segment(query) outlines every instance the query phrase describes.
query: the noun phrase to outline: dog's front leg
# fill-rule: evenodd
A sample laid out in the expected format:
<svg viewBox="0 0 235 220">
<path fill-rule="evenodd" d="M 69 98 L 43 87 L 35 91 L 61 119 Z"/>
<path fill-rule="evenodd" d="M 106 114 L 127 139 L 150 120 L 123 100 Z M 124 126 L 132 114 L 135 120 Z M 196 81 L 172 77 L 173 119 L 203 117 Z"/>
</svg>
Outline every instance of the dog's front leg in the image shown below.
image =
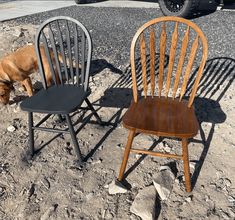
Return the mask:
<svg viewBox="0 0 235 220">
<path fill-rule="evenodd" d="M 22 86 L 26 89 L 28 96 L 33 96 L 33 89 L 32 82 L 30 78 L 26 78 L 25 80 L 21 81 Z"/>
</svg>

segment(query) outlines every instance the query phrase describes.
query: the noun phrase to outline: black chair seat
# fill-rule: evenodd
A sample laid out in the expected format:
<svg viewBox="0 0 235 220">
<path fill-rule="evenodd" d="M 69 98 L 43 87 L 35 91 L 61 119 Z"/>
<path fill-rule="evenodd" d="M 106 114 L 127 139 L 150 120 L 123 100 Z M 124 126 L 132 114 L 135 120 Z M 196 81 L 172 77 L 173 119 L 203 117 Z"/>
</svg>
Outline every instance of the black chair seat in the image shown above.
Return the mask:
<svg viewBox="0 0 235 220">
<path fill-rule="evenodd" d="M 84 92 L 84 88 L 71 85 L 66 85 L 62 86 L 53 86 L 47 89 L 48 90 L 43 89 L 33 96 L 28 98 L 21 103 L 21 109 L 25 111 L 32 112 L 44 113 L 63 114 L 68 114 L 76 110 L 81 105 L 84 100 L 90 93 L 91 92 Z"/>
</svg>

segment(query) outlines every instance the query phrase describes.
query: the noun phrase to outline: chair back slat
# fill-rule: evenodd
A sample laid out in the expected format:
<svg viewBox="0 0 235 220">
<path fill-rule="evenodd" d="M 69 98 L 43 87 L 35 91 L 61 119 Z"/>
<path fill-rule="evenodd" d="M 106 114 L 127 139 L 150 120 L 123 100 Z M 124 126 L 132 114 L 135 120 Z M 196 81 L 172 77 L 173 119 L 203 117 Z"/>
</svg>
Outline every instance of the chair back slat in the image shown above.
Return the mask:
<svg viewBox="0 0 235 220">
<path fill-rule="evenodd" d="M 60 16 L 49 19 L 42 24 L 39 28 L 36 35 L 36 52 L 38 60 L 40 73 L 41 74 L 44 88 L 47 89 L 51 84 L 51 78 L 54 79 L 52 83 L 58 85 L 58 84 L 63 85 L 68 84 L 76 86 L 81 86 L 85 91 L 88 89 L 90 69 L 92 50 L 92 43 L 90 35 L 86 28 L 78 21 L 72 18 L 67 17 L 63 16 Z M 44 48 L 41 51 L 40 48 Z"/>
<path fill-rule="evenodd" d="M 70 77 L 72 80 L 72 84 L 74 84 L 74 74 L 73 67 L 72 52 L 70 37 L 70 32 L 68 22 L 67 20 L 65 23 L 66 40 L 67 44 L 68 62 L 70 73 Z"/>
<path fill-rule="evenodd" d="M 145 40 L 143 32 L 140 37 L 140 49 L 141 55 L 140 53 L 141 59 L 142 71 L 143 87 L 144 92 L 144 96 L 147 97 L 147 89 L 148 85 L 147 80 L 147 73 L 146 56 L 146 45 Z"/>
<path fill-rule="evenodd" d="M 48 31 L 49 35 L 49 39 L 50 39 L 53 52 L 53 53 L 55 57 L 56 66 L 56 70 L 59 76 L 60 83 L 63 84 L 63 78 L 61 73 L 61 69 L 59 61 L 60 57 L 59 59 L 57 51 L 56 49 L 56 45 L 55 47 L 56 43 L 54 37 L 54 35 L 50 24 L 47 26 L 49 27 Z"/>
<path fill-rule="evenodd" d="M 44 47 L 45 54 L 47 58 L 51 74 L 52 74 L 52 78 L 54 83 L 57 84 L 55 75 L 55 71 L 52 64 L 53 57 L 51 57 L 51 53 L 50 53 L 47 40 L 45 36 L 44 32 L 42 32 L 42 40 Z"/>
<path fill-rule="evenodd" d="M 181 90 L 180 96 L 180 100 L 181 100 L 186 90 L 186 89 L 190 75 L 191 69 L 192 71 L 192 66 L 195 58 L 198 47 L 198 36 L 197 36 L 193 43 L 191 51 L 189 56 L 189 60 L 185 71 L 184 78 Z"/>
<path fill-rule="evenodd" d="M 207 53 L 203 53 L 202 58 L 202 62 L 198 70 L 197 74 L 193 87 L 189 100 L 188 105 L 188 107 L 191 107 L 193 103 L 198 87 L 199 83 L 203 73 L 204 67 L 206 63 L 207 55 Z"/>
<path fill-rule="evenodd" d="M 167 76 L 166 87 L 166 92 L 165 94 L 167 98 L 170 89 L 172 76 L 172 73 L 175 60 L 175 54 L 178 41 L 178 22 L 175 23 L 175 28 L 172 36 L 170 52 L 169 61 Z"/>
<path fill-rule="evenodd" d="M 57 32 L 58 30 L 58 34 L 59 46 L 60 50 L 59 50 L 62 57 L 62 59 L 64 66 L 65 73 L 66 79 L 67 82 L 69 79 L 67 67 L 67 65 L 65 53 L 63 42 L 63 39 L 60 26 L 59 23 L 59 21 L 57 20 L 55 22 Z"/>
<path fill-rule="evenodd" d="M 76 73 L 77 85 L 79 85 L 80 81 L 80 77 L 79 62 L 79 49 L 78 34 L 77 26 L 78 25 L 74 24 L 74 28 L 75 32 L 74 35 L 75 51 L 74 50 L 75 54 L 75 63 Z"/>
<path fill-rule="evenodd" d="M 132 40 L 131 49 L 131 61 L 132 83 L 133 94 L 135 102 L 138 102 L 138 98 L 139 90 L 144 93 L 144 97 L 157 95 L 160 96 L 171 97 L 180 101 L 185 97 L 189 95 L 188 108 L 192 105 L 207 57 L 208 51 L 208 47 L 206 38 L 204 34 L 198 26 L 189 20 L 177 17 L 161 17 L 152 20 L 144 24 L 137 32 Z M 189 86 L 192 88 L 190 94 L 186 93 Z M 149 80 L 151 85 L 149 89 L 148 85 Z M 159 43 L 155 42 L 159 38 Z"/>
<path fill-rule="evenodd" d="M 85 75 L 85 43 L 86 39 L 85 40 L 85 35 L 86 34 L 82 33 L 82 40 L 81 38 L 82 42 L 82 51 L 83 51 L 81 55 L 81 64 L 82 68 L 81 77 L 81 82 L 83 85 L 85 78 L 84 80 Z"/>
<path fill-rule="evenodd" d="M 150 34 L 150 74 L 151 90 L 151 94 L 153 98 L 155 91 L 155 58 L 156 60 L 155 55 L 156 57 L 155 43 L 156 39 L 155 38 L 155 31 L 153 27 L 151 27 Z"/>
<path fill-rule="evenodd" d="M 159 72 L 158 89 L 158 94 L 160 98 L 161 96 L 162 89 L 163 87 L 164 71 L 165 58 L 166 42 L 167 34 L 166 36 L 166 31 L 165 22 L 163 22 L 162 26 L 162 30 L 160 38 L 160 57 L 159 68 Z"/>
<path fill-rule="evenodd" d="M 183 68 L 184 60 L 185 60 L 186 52 L 188 46 L 189 38 L 189 33 L 190 29 L 189 26 L 188 26 L 182 41 L 182 45 L 180 55 L 178 64 L 176 73 L 175 80 L 174 84 L 173 93 L 172 97 L 175 98 L 179 83 Z"/>
</svg>

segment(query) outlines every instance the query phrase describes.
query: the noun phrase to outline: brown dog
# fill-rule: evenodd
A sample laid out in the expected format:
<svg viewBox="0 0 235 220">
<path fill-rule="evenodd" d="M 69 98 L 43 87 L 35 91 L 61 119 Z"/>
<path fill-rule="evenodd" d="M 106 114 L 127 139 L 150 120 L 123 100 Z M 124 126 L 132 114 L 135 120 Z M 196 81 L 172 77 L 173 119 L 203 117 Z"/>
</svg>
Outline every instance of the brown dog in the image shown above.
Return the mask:
<svg viewBox="0 0 235 220">
<path fill-rule="evenodd" d="M 31 46 L 26 46 L 17 50 L 9 55 L 8 55 L 0 60 L 0 103 L 6 105 L 9 101 L 10 93 L 13 89 L 13 82 L 20 82 L 27 92 L 29 96 L 33 96 L 33 90 L 32 83 L 29 75 L 38 70 L 38 66 L 35 48 L 32 44 Z M 46 57 L 45 52 L 43 47 L 40 47 L 43 62 L 46 79 L 49 85 L 50 85 L 52 81 L 52 77 L 50 71 L 49 65 Z"/>
</svg>

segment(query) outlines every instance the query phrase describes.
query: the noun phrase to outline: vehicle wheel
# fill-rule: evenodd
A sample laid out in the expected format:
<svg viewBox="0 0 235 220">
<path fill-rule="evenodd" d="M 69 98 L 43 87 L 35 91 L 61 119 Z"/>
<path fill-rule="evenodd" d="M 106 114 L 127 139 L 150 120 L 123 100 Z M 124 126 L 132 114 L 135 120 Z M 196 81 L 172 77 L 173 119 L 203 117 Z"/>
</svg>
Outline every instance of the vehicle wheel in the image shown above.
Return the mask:
<svg viewBox="0 0 235 220">
<path fill-rule="evenodd" d="M 187 17 L 192 16 L 194 11 L 198 8 L 200 1 L 201 0 L 158 0 L 160 8 L 164 15 L 171 16 Z"/>
<path fill-rule="evenodd" d="M 75 0 L 76 5 L 77 4 L 81 4 L 86 3 L 86 0 Z"/>
</svg>

